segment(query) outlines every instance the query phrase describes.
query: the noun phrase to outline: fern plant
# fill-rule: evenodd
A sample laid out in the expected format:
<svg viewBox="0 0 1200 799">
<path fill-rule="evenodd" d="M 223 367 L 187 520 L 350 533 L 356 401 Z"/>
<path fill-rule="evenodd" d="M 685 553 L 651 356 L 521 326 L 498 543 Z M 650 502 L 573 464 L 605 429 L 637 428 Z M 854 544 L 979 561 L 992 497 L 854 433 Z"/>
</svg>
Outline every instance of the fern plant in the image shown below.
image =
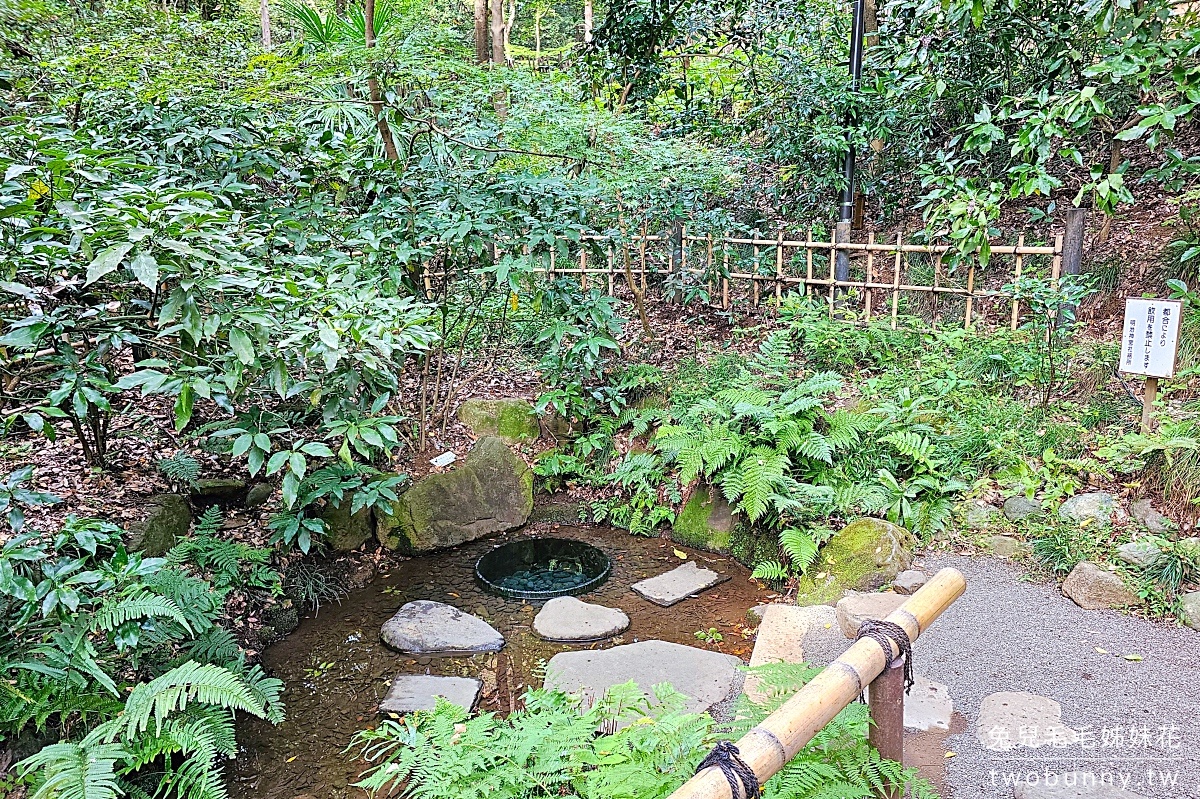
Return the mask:
<svg viewBox="0 0 1200 799">
<path fill-rule="evenodd" d="M 414 714 L 359 733 L 352 744 L 371 765 L 357 784 L 375 796 L 403 795 L 415 799 L 488 799 L 493 796 L 556 796 L 586 799 L 664 799 L 684 782 L 719 739 L 739 737 L 781 704 L 818 672 L 803 666 L 774 664 L 750 670 L 759 677 L 760 706 L 743 697 L 730 728 L 719 728 L 708 715 L 684 712 L 683 697 L 668 686 L 657 686 L 649 699 L 632 683 L 616 686 L 595 703 L 541 689 L 530 690 L 524 697 L 525 707 L 503 719 L 487 713 L 473 717 L 440 699 L 434 711 Z M 866 744 L 867 707 L 856 704 L 847 707 L 765 786 L 763 796 L 778 799 L 860 799 L 881 795 L 886 784 L 897 784 L 917 799 L 936 799 L 932 790 L 913 770 L 883 759 Z"/>
<path fill-rule="evenodd" d="M 200 463 L 187 452 L 180 450 L 168 458 L 157 461 L 157 469 L 167 480 L 176 485 L 188 489 L 196 488 L 200 470 Z"/>
<path fill-rule="evenodd" d="M 268 591 L 275 596 L 283 592 L 279 573 L 271 567 L 272 551 L 265 548 L 258 548 L 219 536 L 222 526 L 222 512 L 217 506 L 210 506 L 198 519 L 190 535 L 175 545 L 166 555 L 167 564 L 177 567 L 190 567 L 195 569 L 219 589 L 239 589 L 252 588 Z"/>
<path fill-rule="evenodd" d="M 779 547 L 781 558 L 774 560 L 769 560 L 758 563 L 752 571 L 751 578 L 776 583 L 784 583 L 793 578 L 802 576 L 817 558 L 820 545 L 833 534 L 828 528 L 807 529 L 792 527 L 779 532 Z"/>
<path fill-rule="evenodd" d="M 134 686 L 120 714 L 96 726 L 79 741 L 66 741 L 51 745 L 15 765 L 18 776 L 32 788 L 31 799 L 112 799 L 129 793 L 143 795 L 133 782 L 139 771 L 151 764 L 161 764 L 155 795 L 191 799 L 225 799 L 226 794 L 219 761 L 236 755 L 234 715 L 237 710 L 277 724 L 282 722 L 281 681 L 265 677 L 257 667 L 239 672 L 211 664 L 201 664 L 189 661 L 146 683 Z"/>
</svg>

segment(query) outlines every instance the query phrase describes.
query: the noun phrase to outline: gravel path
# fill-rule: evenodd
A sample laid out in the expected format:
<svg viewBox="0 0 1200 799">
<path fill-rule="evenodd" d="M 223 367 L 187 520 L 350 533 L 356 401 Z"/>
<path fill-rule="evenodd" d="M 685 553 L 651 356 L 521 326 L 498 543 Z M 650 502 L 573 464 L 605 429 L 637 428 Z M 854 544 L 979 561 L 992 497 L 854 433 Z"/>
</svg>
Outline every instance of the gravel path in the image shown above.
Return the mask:
<svg viewBox="0 0 1200 799">
<path fill-rule="evenodd" d="M 1108 775 L 1131 792 L 1156 799 L 1200 799 L 1200 632 L 1152 623 L 1111 611 L 1084 611 L 1071 602 L 1052 584 L 1023 582 L 1020 569 L 1001 560 L 930 554 L 919 561 L 930 575 L 946 565 L 960 570 L 967 578 L 968 590 L 915 646 L 915 671 L 948 686 L 956 709 L 969 721 L 965 733 L 949 737 L 947 744 L 957 755 L 950 759 L 948 773 L 953 799 L 1013 799 L 1012 780 L 1076 772 Z M 1089 746 L 1019 748 L 1009 752 L 986 751 L 976 737 L 979 706 L 986 695 L 1002 691 L 1025 691 L 1048 697 L 1062 704 L 1062 723 L 1083 734 Z M 1126 654 L 1142 656 L 1140 662 L 1123 659 Z"/>
</svg>

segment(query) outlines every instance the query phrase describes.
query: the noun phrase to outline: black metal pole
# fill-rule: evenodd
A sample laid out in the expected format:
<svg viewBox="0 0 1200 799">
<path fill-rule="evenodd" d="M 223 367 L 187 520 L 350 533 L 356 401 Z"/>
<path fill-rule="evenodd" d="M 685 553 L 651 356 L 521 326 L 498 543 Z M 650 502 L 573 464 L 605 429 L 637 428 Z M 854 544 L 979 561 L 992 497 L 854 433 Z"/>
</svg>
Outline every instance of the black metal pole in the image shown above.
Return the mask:
<svg viewBox="0 0 1200 799">
<path fill-rule="evenodd" d="M 855 196 L 855 165 L 856 153 L 853 141 L 853 133 L 858 121 L 856 107 L 852 105 L 848 111 L 845 120 L 847 143 L 847 150 L 843 164 L 844 185 L 841 198 L 839 220 L 843 222 L 852 221 Z M 851 93 L 857 93 L 861 80 L 865 16 L 865 0 L 854 0 L 853 17 L 849 58 L 849 72 L 851 79 Z"/>
</svg>

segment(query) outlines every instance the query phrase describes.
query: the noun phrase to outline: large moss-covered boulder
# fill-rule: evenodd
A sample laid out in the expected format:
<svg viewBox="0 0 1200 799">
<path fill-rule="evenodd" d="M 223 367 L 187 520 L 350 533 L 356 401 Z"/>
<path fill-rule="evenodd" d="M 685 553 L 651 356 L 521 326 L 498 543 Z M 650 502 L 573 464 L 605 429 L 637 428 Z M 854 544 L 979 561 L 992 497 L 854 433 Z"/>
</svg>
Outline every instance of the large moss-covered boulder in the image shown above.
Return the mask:
<svg viewBox="0 0 1200 799">
<path fill-rule="evenodd" d="M 478 441 L 461 466 L 453 471 L 425 476 L 394 503 L 392 515 L 376 514 L 376 535 L 385 546 L 405 553 L 424 552 L 456 545 L 520 526 L 526 522 L 533 508 L 533 474 L 527 465 L 510 451 L 501 439 L 489 436 Z"/>
<path fill-rule="evenodd" d="M 469 399 L 460 406 L 457 417 L 471 429 L 475 437 L 496 436 L 508 444 L 525 443 L 536 440 L 539 435 L 539 423 L 537 417 L 529 403 L 524 400 L 512 399 L 489 400 L 485 399 Z"/>
<path fill-rule="evenodd" d="M 735 522 L 732 508 L 719 491 L 700 485 L 694 491 L 677 516 L 670 535 L 671 541 L 692 547 L 724 554 L 730 552 L 730 539 L 735 526 Z"/>
<path fill-rule="evenodd" d="M 913 535 L 904 528 L 877 518 L 863 517 L 847 525 L 832 537 L 822 548 L 817 561 L 809 567 L 797 590 L 800 605 L 818 604 L 836 601 L 847 591 L 873 591 L 894 579 L 902 571 L 909 568 L 912 562 Z"/>
<path fill-rule="evenodd" d="M 352 514 L 353 494 L 347 494 L 338 506 L 328 505 L 320 516 L 325 525 L 327 538 L 332 549 L 339 552 L 350 552 L 358 549 L 371 538 L 374 532 L 374 522 L 371 507 L 365 507 Z"/>
<path fill-rule="evenodd" d="M 151 497 L 144 505 L 145 515 L 142 520 L 129 525 L 127 536 L 128 548 L 132 551 L 142 551 L 147 557 L 160 557 L 173 547 L 177 541 L 188 533 L 192 518 L 191 508 L 186 498 L 176 494 L 160 494 Z"/>
</svg>

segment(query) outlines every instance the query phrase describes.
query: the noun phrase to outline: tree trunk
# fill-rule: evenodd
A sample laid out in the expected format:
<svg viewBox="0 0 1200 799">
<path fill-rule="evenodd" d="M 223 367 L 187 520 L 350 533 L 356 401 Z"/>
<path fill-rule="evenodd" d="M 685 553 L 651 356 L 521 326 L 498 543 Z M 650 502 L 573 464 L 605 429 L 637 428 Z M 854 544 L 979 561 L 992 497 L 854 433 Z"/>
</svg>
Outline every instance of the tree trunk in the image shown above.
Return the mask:
<svg viewBox="0 0 1200 799">
<path fill-rule="evenodd" d="M 501 65 L 506 64 L 504 12 L 504 0 L 490 0 L 489 4 L 490 16 L 491 48 L 491 59 L 493 64 Z"/>
<path fill-rule="evenodd" d="M 476 58 L 478 64 L 484 64 L 489 61 L 488 40 L 488 0 L 474 0 L 474 31 Z"/>
<path fill-rule="evenodd" d="M 1110 142 L 1110 155 L 1108 169 L 1108 174 L 1116 173 L 1120 167 L 1122 159 L 1121 141 L 1114 137 Z M 1096 237 L 1096 244 L 1103 244 L 1107 243 L 1111 232 L 1112 214 L 1105 214 L 1101 227 Z"/>
<path fill-rule="evenodd" d="M 507 60 L 507 55 L 511 50 L 511 34 L 515 25 L 517 14 L 517 5 L 516 0 L 509 0 L 505 17 L 504 32 L 504 50 Z"/>
<path fill-rule="evenodd" d="M 585 43 L 590 43 L 593 37 L 592 33 L 593 29 L 593 4 L 592 0 L 584 0 L 583 19 L 583 38 Z"/>
<path fill-rule="evenodd" d="M 398 161 L 398 154 L 387 119 L 384 114 L 381 94 L 379 84 L 372 72 L 368 78 L 369 98 L 372 110 L 382 141 L 386 157 L 391 161 Z M 369 49 L 375 47 L 376 40 L 374 24 L 375 0 L 364 0 L 365 45 Z"/>
<path fill-rule="evenodd" d="M 545 12 L 542 10 L 538 9 L 534 11 L 534 33 L 535 53 L 534 66 L 536 70 L 540 65 L 541 43 L 541 19 Z"/>
<path fill-rule="evenodd" d="M 270 50 L 272 46 L 270 15 L 268 0 L 259 0 L 259 9 L 261 33 L 262 45 L 265 50 Z"/>
</svg>

